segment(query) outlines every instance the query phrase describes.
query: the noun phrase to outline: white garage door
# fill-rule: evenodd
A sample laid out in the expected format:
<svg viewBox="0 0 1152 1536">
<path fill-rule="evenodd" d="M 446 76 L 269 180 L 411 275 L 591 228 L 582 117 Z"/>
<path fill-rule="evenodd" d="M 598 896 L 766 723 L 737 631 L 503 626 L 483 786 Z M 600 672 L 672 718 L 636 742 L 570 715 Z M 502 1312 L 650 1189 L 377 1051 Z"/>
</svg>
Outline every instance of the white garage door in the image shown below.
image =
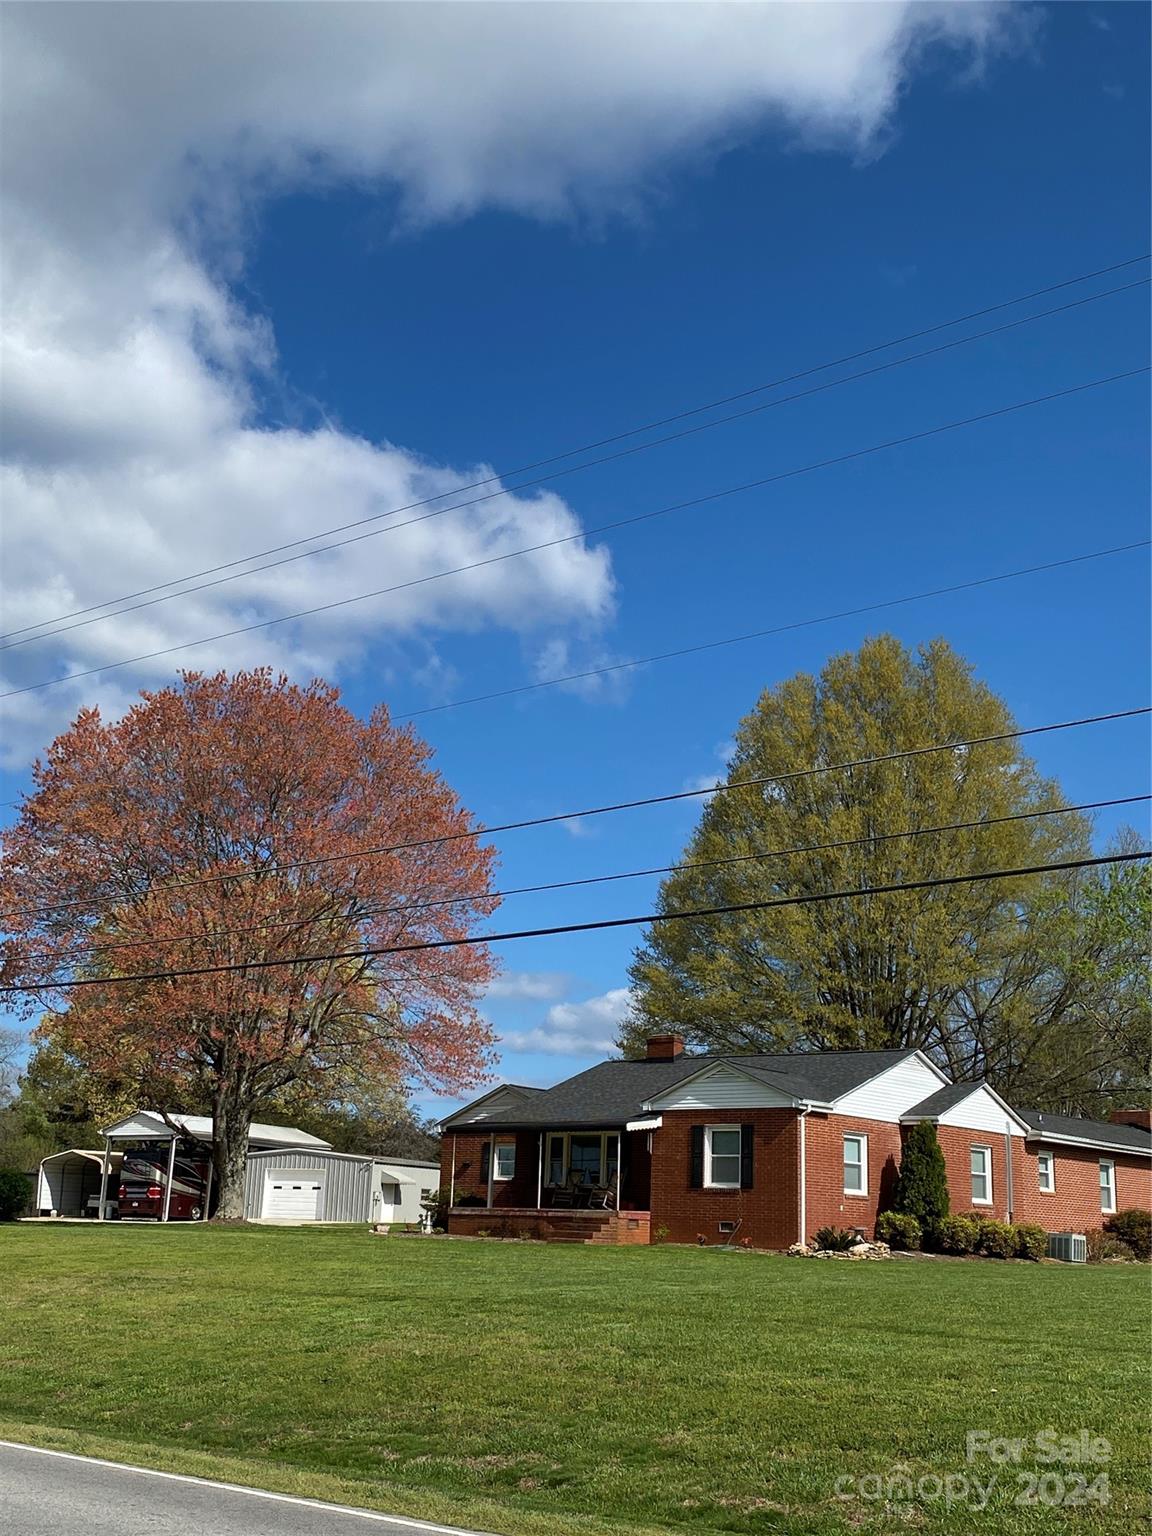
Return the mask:
<svg viewBox="0 0 1152 1536">
<path fill-rule="evenodd" d="M 304 1221 L 321 1219 L 323 1212 L 324 1172 L 309 1171 L 301 1172 L 267 1172 L 262 1215 L 269 1218 Z"/>
</svg>

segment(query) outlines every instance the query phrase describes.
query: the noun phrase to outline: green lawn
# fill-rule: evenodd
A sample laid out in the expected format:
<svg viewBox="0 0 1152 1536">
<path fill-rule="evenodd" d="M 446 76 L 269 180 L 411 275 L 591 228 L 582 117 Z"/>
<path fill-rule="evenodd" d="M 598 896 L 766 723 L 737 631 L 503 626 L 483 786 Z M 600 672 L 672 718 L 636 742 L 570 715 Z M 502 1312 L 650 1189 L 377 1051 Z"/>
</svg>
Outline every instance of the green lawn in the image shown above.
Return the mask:
<svg viewBox="0 0 1152 1536">
<path fill-rule="evenodd" d="M 1147 1516 L 1149 1272 L 1145 1266 L 1070 1267 L 966 1262 L 826 1263 L 678 1248 L 615 1249 L 370 1237 L 364 1230 L 19 1225 L 0 1228 L 0 1435 L 510 1533 L 795 1532 L 957 1532 L 1133 1531 Z M 837 1481 L 907 1466 L 913 1478 L 996 1469 L 964 1466 L 967 1429 L 1029 1439 L 1046 1426 L 1071 1435 L 1083 1427 L 1112 1442 L 1108 1507 L 1017 1507 L 1014 1469 L 982 1513 L 959 1504 L 837 1497 Z"/>
</svg>

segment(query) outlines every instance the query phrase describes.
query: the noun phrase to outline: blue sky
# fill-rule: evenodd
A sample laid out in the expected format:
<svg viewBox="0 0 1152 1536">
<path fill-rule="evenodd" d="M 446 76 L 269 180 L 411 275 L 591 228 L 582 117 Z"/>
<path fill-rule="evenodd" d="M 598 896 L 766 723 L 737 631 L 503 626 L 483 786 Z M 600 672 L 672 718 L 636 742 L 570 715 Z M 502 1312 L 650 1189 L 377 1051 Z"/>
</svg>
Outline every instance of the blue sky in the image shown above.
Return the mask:
<svg viewBox="0 0 1152 1536">
<path fill-rule="evenodd" d="M 9 565 L 23 578 L 6 629 L 378 511 L 384 506 L 527 462 L 1142 252 L 1147 242 L 1147 8 L 1124 5 L 965 8 L 952 32 L 909 40 L 908 12 L 883 6 L 839 24 L 842 75 L 812 57 L 829 39 L 789 33 L 795 19 L 763 6 L 764 77 L 747 83 L 737 57 L 749 40 L 712 35 L 708 88 L 679 78 L 688 6 L 660 14 L 654 73 L 666 72 L 667 100 L 627 61 L 632 41 L 608 12 L 540 21 L 509 79 L 539 87 L 575 35 L 575 108 L 526 88 L 523 109 L 470 97 L 454 132 L 419 117 L 349 123 L 339 84 L 316 81 L 315 119 L 272 130 L 223 96 L 213 114 L 143 91 L 121 123 L 101 118 L 108 183 L 64 207 L 39 189 L 46 172 L 85 181 L 84 151 L 57 139 L 29 103 L 6 158 L 24 235 L 44 253 L 14 305 L 17 355 L 51 358 L 35 386 L 17 375 Z M 331 674 L 359 712 L 383 698 L 397 712 L 1140 539 L 1148 531 L 1147 386 L 1142 377 L 610 535 L 487 584 L 449 578 L 425 602 L 379 599 L 342 622 L 287 625 L 187 662 L 263 662 Z M 887 628 L 912 645 L 943 634 L 1028 725 L 1144 703 L 1148 693 L 1148 567 L 1141 552 L 642 669 L 607 683 L 432 713 L 418 721 L 463 799 L 490 823 L 682 788 L 720 770 L 726 741 L 761 689 Z M 1145 364 L 1148 292 L 1144 288 L 555 482 L 547 497 L 509 500 L 507 537 L 465 514 L 432 522 L 419 549 L 403 534 L 293 567 L 283 586 L 237 583 L 223 609 L 173 601 L 144 619 L 82 630 L 85 647 L 27 646 L 4 673 L 8 688 L 359 591 L 554 533 L 596 525 Z M 500 1075 L 547 1083 L 592 1061 L 621 1013 L 634 932 L 510 945 L 487 1012 L 506 1040 Z M 690 803 L 502 837 L 500 885 L 520 885 L 673 861 L 699 813 Z M 1148 780 L 1147 730 L 1141 721 L 1045 738 L 1034 754 L 1077 800 L 1142 792 Z M 11 700 L 3 798 L 21 790 L 30 758 L 88 697 L 112 711 L 186 659 L 177 657 Z M 82 38 L 33 17 L 16 50 L 57 60 L 110 102 L 151 41 L 101 7 L 108 64 L 86 64 Z M 509 899 L 496 921 L 513 929 L 651 911 L 655 879 L 602 889 Z M 355 52 L 394 48 L 438 87 L 455 66 L 415 20 L 396 43 L 380 6 L 382 36 L 340 41 Z M 308 28 L 331 25 L 305 4 L 298 45 L 279 37 L 273 67 L 308 80 Z M 273 47 L 259 32 L 236 38 L 239 78 Z M 208 47 L 194 9 L 179 21 L 188 48 Z M 115 558 L 83 558 L 87 536 L 116 541 Z M 150 122 L 165 151 L 148 160 L 135 139 Z"/>
</svg>

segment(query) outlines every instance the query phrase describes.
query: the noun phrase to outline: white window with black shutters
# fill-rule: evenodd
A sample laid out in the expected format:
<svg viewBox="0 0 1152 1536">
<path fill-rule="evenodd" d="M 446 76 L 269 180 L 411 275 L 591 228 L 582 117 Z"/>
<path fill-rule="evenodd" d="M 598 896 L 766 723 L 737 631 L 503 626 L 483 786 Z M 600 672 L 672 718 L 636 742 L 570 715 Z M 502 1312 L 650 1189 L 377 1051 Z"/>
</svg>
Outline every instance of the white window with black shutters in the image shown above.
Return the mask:
<svg viewBox="0 0 1152 1536">
<path fill-rule="evenodd" d="M 753 1185 L 753 1151 L 754 1129 L 752 1125 L 729 1125 L 692 1126 L 691 1137 L 690 1187 L 713 1189 L 750 1189 Z"/>
</svg>

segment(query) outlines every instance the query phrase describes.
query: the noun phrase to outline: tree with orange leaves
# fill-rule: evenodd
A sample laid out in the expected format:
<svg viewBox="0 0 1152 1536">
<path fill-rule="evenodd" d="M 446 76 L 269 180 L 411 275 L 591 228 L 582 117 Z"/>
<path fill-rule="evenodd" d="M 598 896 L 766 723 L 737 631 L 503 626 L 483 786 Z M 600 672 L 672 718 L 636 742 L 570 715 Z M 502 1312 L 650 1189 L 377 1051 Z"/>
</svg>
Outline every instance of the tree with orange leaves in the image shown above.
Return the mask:
<svg viewBox="0 0 1152 1536">
<path fill-rule="evenodd" d="M 185 673 L 179 686 L 148 694 L 115 725 L 86 709 L 38 762 L 18 823 L 3 834 L 4 981 L 20 986 L 28 1013 L 48 1007 L 94 1072 L 122 1078 L 128 1063 L 143 1095 L 210 1104 L 215 1128 L 213 1155 L 220 1218 L 242 1217 L 248 1127 L 261 1103 L 286 1095 L 325 1098 L 325 1084 L 355 1076 L 394 1083 L 410 1078 L 444 1092 L 475 1085 L 491 1061 L 491 1035 L 476 1002 L 496 967 L 483 942 L 346 959 L 315 958 L 327 954 L 468 937 L 497 904 L 490 888 L 495 852 L 479 840 L 480 828 L 430 763 L 431 751 L 411 730 L 394 727 L 382 705 L 364 722 L 340 704 L 338 690 L 318 680 L 302 688 L 264 669 L 232 676 Z M 180 971 L 207 966 L 238 966 L 216 974 L 118 983 L 116 975 Z M 93 983 L 69 991 L 53 984 L 78 978 Z"/>
</svg>

